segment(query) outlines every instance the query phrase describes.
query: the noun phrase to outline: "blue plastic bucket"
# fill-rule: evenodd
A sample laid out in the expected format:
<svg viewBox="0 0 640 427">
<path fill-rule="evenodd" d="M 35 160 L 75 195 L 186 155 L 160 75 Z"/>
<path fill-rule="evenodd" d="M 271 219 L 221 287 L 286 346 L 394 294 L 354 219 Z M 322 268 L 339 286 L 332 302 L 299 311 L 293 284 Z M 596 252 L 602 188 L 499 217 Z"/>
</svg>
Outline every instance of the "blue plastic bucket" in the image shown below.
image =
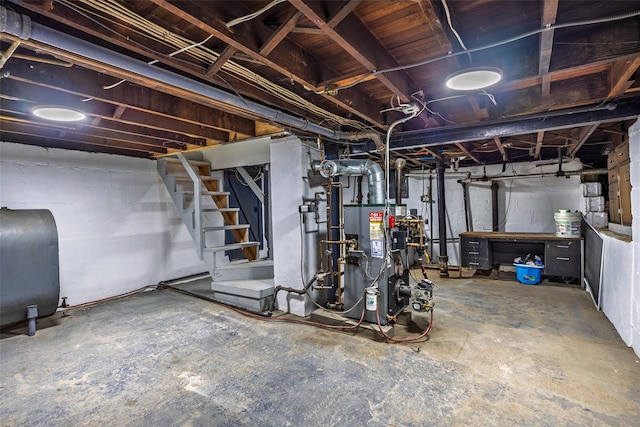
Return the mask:
<svg viewBox="0 0 640 427">
<path fill-rule="evenodd" d="M 514 264 L 516 268 L 517 280 L 524 284 L 528 284 L 533 285 L 538 284 L 541 280 L 541 273 L 544 266 L 537 266 L 518 264 Z"/>
</svg>

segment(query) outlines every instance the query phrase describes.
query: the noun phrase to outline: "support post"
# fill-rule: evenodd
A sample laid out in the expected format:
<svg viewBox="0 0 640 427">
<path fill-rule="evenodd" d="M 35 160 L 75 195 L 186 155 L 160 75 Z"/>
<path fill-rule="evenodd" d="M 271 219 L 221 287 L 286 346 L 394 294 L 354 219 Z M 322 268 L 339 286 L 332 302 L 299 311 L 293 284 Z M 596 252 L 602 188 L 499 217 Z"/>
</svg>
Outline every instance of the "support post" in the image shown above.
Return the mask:
<svg viewBox="0 0 640 427">
<path fill-rule="evenodd" d="M 439 269 L 440 267 L 439 277 L 444 278 L 449 277 L 448 268 L 447 243 L 446 226 L 445 181 L 445 162 L 441 159 L 436 159 L 436 167 L 438 199 L 438 218 L 439 232 L 438 236 L 439 242 Z"/>
<path fill-rule="evenodd" d="M 469 195 L 468 192 L 468 185 L 466 182 L 462 181 L 461 183 L 463 191 L 464 206 L 465 214 L 465 219 L 466 231 L 473 231 L 472 226 L 472 221 L 470 217 Z"/>
<path fill-rule="evenodd" d="M 492 228 L 493 232 L 499 232 L 499 224 L 498 201 L 498 191 L 499 187 L 498 182 L 494 180 L 491 184 L 492 200 Z"/>
</svg>

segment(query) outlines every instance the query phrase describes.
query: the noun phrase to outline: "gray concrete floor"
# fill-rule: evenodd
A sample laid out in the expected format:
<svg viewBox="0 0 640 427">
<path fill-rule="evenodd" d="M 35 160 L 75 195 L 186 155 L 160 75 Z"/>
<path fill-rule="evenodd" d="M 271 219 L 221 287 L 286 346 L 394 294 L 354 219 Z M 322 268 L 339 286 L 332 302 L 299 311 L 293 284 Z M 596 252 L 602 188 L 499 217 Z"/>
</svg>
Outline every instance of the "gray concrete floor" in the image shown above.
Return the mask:
<svg viewBox="0 0 640 427">
<path fill-rule="evenodd" d="M 608 320 L 595 309 L 587 293 L 574 287 L 529 285 L 483 278 L 441 280 L 434 271 L 436 309 L 430 341 L 406 346 L 375 342 L 361 336 L 298 325 L 268 322 L 247 318 L 212 303 L 167 291 L 153 291 L 87 308 L 70 311 L 68 316 L 39 321 L 37 336 L 31 338 L 16 331 L 5 333 L 0 341 L 0 422 L 1 426 L 50 425 L 234 426 L 239 425 L 280 426 L 424 426 L 475 425 L 562 426 L 640 425 L 640 363 L 634 353 L 624 345 Z M 188 288 L 205 288 L 207 283 L 195 283 Z"/>
</svg>

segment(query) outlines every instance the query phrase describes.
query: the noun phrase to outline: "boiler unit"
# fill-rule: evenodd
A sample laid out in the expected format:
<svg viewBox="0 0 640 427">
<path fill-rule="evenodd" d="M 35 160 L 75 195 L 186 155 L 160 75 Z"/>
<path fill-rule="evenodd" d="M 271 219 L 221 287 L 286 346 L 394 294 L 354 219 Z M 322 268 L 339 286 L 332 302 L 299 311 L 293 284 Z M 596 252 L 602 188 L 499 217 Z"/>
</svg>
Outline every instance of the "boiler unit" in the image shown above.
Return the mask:
<svg viewBox="0 0 640 427">
<path fill-rule="evenodd" d="M 407 264 L 406 233 L 395 226 L 395 217 L 402 218 L 406 216 L 406 205 L 390 205 L 390 215 L 386 219 L 384 214 L 385 206 L 381 204 L 370 204 L 368 205 L 344 205 L 344 238 L 347 243 L 346 252 L 346 263 L 344 267 L 344 307 L 355 307 L 345 314 L 349 317 L 359 319 L 366 301 L 365 321 L 384 325 L 388 323 L 408 305 L 411 292 L 409 285 L 409 270 Z M 389 230 L 385 233 L 385 221 L 389 222 Z M 374 303 L 378 307 L 371 307 Z"/>
</svg>

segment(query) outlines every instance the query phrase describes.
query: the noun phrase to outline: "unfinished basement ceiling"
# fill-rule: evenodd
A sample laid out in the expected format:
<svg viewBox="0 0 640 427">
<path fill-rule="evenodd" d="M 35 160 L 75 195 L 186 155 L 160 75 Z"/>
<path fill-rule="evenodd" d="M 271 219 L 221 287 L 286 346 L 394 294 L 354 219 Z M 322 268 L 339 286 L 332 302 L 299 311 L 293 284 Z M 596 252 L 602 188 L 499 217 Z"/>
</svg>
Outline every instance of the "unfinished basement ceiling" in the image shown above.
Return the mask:
<svg viewBox="0 0 640 427">
<path fill-rule="evenodd" d="M 414 101 L 422 110 L 418 117 L 394 128 L 392 140 L 393 155 L 407 158 L 409 167 L 421 167 L 439 157 L 460 159 L 463 164 L 484 164 L 575 156 L 592 165 L 604 165 L 603 151 L 622 137 L 631 118 L 640 113 L 640 85 L 636 82 L 640 65 L 640 5 L 635 1 L 540 0 L 536 1 L 441 0 L 425 1 L 163 1 L 71 0 L 25 1 L 8 0 L 2 7 L 32 19 L 31 30 L 53 29 L 158 69 L 163 69 L 224 92 L 239 101 L 232 105 L 124 68 L 118 63 L 105 63 L 26 36 L 21 38 L 4 28 L 0 45 L 3 55 L 0 106 L 0 140 L 36 145 L 149 157 L 286 130 L 314 137 L 313 130 L 296 129 L 275 117 L 266 117 L 243 105 L 254 102 L 327 129 L 341 132 L 372 131 L 384 133 L 392 122 L 405 116 L 392 108 Z M 503 70 L 503 81 L 483 91 L 459 93 L 444 86 L 446 76 L 466 67 L 493 66 Z M 84 111 L 89 117 L 79 124 L 57 123 L 36 118 L 30 111 L 35 105 L 67 105 Z M 352 152 L 372 150 L 374 144 L 349 146 Z"/>
</svg>

